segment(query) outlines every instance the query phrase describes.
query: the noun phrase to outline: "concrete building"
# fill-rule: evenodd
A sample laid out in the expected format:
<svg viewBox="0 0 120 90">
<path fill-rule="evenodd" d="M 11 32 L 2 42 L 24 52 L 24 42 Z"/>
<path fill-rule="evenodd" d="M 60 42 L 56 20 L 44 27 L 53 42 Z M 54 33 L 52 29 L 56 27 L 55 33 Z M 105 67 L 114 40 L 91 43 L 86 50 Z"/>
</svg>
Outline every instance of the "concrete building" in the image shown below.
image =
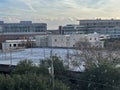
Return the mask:
<svg viewBox="0 0 120 90">
<path fill-rule="evenodd" d="M 20 21 L 20 23 L 5 23 L 2 21 L 0 21 L 0 49 L 2 48 L 2 44 L 1 43 L 5 41 L 6 40 L 12 40 L 25 39 L 29 39 L 29 37 L 34 37 L 36 35 L 43 35 L 47 34 L 47 24 L 45 23 L 32 23 L 32 21 Z"/>
<path fill-rule="evenodd" d="M 100 41 L 103 39 L 107 39 L 108 37 L 106 35 L 102 35 L 95 33 L 93 34 L 79 34 L 75 35 L 77 34 L 65 35 L 52 35 L 40 36 L 36 36 L 36 44 L 39 48 L 39 45 L 41 47 L 42 46 L 43 48 L 44 45 L 48 47 L 68 47 L 72 48 L 75 47 L 76 43 L 79 42 L 89 42 L 92 44 L 90 45 L 97 46 L 99 45 L 99 47 L 104 47 L 104 41 Z"/>
<path fill-rule="evenodd" d="M 85 27 L 85 31 L 87 34 L 96 32 L 100 34 L 110 35 L 111 38 L 120 38 L 120 20 L 113 20 L 115 19 L 105 20 L 97 19 L 95 20 L 79 20 L 79 24 L 80 26 L 84 26 Z"/>
<path fill-rule="evenodd" d="M 25 48 L 25 46 L 24 46 L 27 41 L 28 40 L 6 40 L 6 41 L 2 43 L 2 52 L 8 52 L 13 51 L 20 50 Z"/>
<path fill-rule="evenodd" d="M 48 47 L 48 35 L 37 35 L 36 37 L 35 35 L 36 42 L 36 46 L 39 47 Z"/>
</svg>

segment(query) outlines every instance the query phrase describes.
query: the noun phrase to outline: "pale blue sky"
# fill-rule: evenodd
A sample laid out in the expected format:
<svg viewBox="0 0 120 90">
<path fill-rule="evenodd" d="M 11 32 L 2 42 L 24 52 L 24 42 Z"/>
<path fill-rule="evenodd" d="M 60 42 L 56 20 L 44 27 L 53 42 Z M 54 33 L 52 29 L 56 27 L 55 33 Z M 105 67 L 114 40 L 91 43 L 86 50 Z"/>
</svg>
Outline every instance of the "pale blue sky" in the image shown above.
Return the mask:
<svg viewBox="0 0 120 90">
<path fill-rule="evenodd" d="M 61 25 L 76 23 L 79 23 L 75 20 L 80 19 L 92 19 L 101 18 L 106 19 L 115 18 L 120 18 L 120 0 L 0 0 L 0 20 L 4 20 L 6 22 L 18 22 L 21 20 L 31 20 L 34 22 L 43 22 L 48 23 L 48 29 L 57 29 L 58 26 Z"/>
</svg>

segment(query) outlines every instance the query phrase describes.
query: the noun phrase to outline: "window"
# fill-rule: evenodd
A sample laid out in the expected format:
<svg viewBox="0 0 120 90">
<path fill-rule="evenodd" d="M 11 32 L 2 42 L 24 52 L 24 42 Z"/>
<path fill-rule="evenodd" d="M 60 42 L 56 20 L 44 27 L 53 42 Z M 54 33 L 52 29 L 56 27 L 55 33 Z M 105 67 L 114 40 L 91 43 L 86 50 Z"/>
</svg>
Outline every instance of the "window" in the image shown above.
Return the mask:
<svg viewBox="0 0 120 90">
<path fill-rule="evenodd" d="M 13 45 L 9 44 L 9 48 L 10 47 Z"/>
<path fill-rule="evenodd" d="M 18 44 L 19 48 L 21 45 L 22 44 Z"/>
<path fill-rule="evenodd" d="M 67 38 L 67 41 L 69 41 L 69 38 Z"/>
<path fill-rule="evenodd" d="M 96 23 L 93 23 L 93 25 L 96 25 Z"/>
<path fill-rule="evenodd" d="M 55 39 L 55 42 L 57 42 L 57 39 Z"/>
<path fill-rule="evenodd" d="M 14 47 L 16 47 L 16 44 L 13 44 Z"/>
</svg>

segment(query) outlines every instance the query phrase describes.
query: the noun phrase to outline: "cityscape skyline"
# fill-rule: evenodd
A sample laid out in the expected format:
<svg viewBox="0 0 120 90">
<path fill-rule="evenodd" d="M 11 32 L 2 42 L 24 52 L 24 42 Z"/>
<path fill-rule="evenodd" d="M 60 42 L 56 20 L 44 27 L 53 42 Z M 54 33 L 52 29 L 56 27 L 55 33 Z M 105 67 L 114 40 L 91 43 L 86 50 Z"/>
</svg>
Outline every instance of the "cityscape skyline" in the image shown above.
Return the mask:
<svg viewBox="0 0 120 90">
<path fill-rule="evenodd" d="M 61 1 L 57 0 L 14 0 L 16 1 L 10 0 L 0 0 L 0 20 L 2 20 L 6 22 L 18 22 L 22 20 L 37 22 L 43 22 L 48 24 L 48 29 L 57 29 L 59 25 L 64 25 L 66 24 L 79 23 L 75 20 L 80 19 L 94 19 L 98 18 L 107 19 L 113 18 L 118 19 L 120 18 L 119 15 L 120 12 L 119 7 L 120 7 L 119 5 L 120 1 L 119 0 L 113 1 L 115 0 L 59 0 Z"/>
</svg>

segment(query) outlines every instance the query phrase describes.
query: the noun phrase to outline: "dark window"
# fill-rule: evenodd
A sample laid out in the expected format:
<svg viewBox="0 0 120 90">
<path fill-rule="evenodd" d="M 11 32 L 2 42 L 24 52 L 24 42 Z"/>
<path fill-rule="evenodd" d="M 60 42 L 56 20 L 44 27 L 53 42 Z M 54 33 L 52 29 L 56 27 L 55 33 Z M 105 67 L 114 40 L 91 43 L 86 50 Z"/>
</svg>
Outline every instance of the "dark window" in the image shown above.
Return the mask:
<svg viewBox="0 0 120 90">
<path fill-rule="evenodd" d="M 67 38 L 67 41 L 69 41 L 69 38 Z"/>
<path fill-rule="evenodd" d="M 13 44 L 14 47 L 16 47 L 16 44 Z"/>
<path fill-rule="evenodd" d="M 21 46 L 21 44 L 18 44 L 18 46 Z"/>
<path fill-rule="evenodd" d="M 57 42 L 57 39 L 55 39 L 55 42 Z"/>
<path fill-rule="evenodd" d="M 11 47 L 11 44 L 9 44 L 9 47 Z"/>
</svg>

